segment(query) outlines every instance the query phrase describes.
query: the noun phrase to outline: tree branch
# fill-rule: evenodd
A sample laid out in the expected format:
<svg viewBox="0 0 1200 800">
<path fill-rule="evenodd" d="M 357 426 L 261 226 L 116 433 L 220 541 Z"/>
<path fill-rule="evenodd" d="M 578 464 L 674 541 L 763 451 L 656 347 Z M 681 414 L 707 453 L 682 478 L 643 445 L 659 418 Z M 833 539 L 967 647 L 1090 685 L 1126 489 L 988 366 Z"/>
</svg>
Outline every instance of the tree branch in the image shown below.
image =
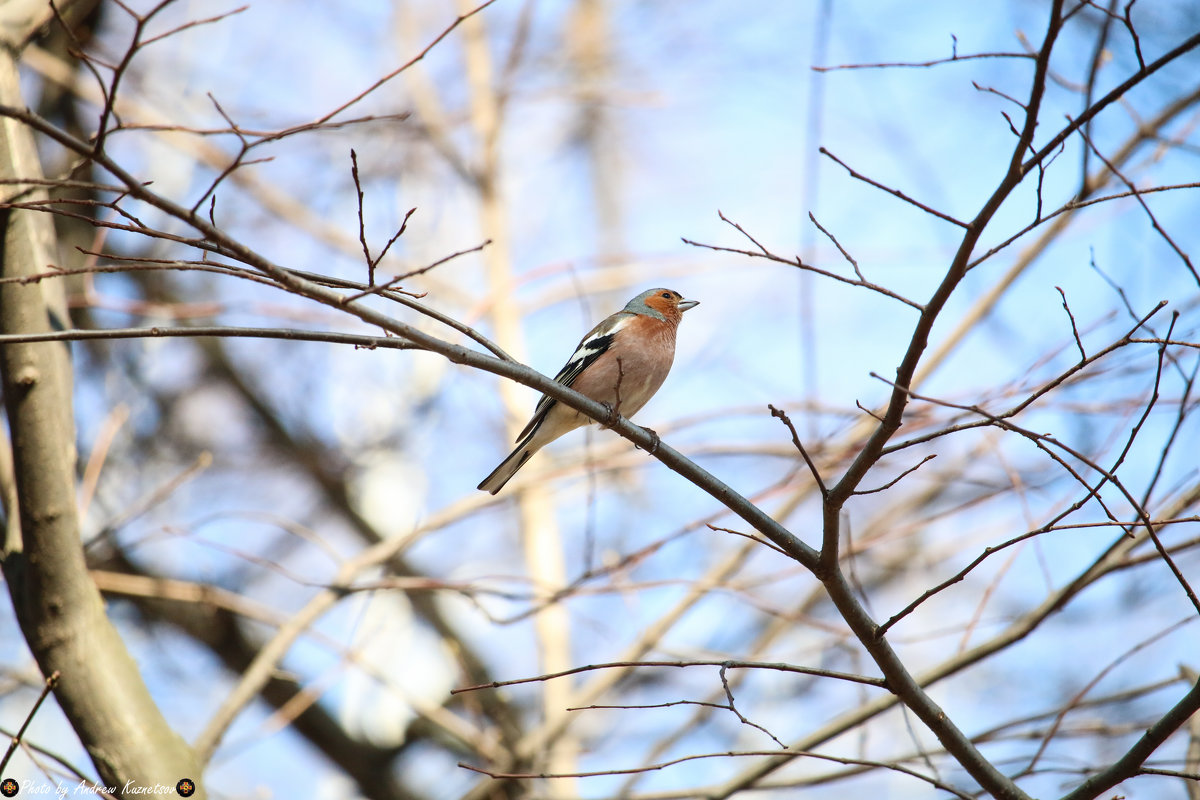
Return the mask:
<svg viewBox="0 0 1200 800">
<path fill-rule="evenodd" d="M 72 375 L 67 346 L 61 343 L 9 343 L 0 347 L 0 370 L 11 438 L 18 509 L 7 508 L 10 517 L 20 516 L 20 532 L 4 543 L 2 568 L 22 632 L 44 675 L 62 674 L 54 695 L 107 786 L 174 784 L 183 777 L 199 779 L 199 765 L 190 749 L 166 722 L 143 681 L 137 666 L 105 612 L 99 593 L 88 575 L 81 548 L 75 493 L 75 432 L 72 408 Z M 69 327 L 61 283 L 17 282 L 0 283 L 0 334 L 47 333 Z M 3 277 L 30 276 L 46 268 L 54 238 L 50 217 L 27 210 L 0 208 Z M 36 195 L 42 189 L 20 186 L 17 180 L 42 177 L 31 129 L 14 118 L 0 120 L 0 177 L 14 181 L 3 200 Z M 19 82 L 13 52 L 0 49 L 0 98 L 6 106 L 20 106 Z"/>
</svg>

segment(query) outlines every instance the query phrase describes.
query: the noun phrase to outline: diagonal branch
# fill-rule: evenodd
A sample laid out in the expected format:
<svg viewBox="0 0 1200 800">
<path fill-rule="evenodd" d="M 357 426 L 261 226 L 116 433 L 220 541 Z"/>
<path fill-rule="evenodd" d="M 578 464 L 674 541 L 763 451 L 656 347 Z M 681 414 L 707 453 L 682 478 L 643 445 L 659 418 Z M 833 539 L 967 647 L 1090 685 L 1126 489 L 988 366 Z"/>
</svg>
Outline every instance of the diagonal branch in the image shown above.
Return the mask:
<svg viewBox="0 0 1200 800">
<path fill-rule="evenodd" d="M 824 147 L 820 147 L 819 152 L 847 170 L 850 176 L 896 197 L 925 212 L 965 229 L 970 227 L 969 225 L 948 214 L 944 213 L 910 197 L 900 190 L 890 187 L 855 170 Z"/>
<path fill-rule="evenodd" d="M 1163 743 L 1200 710 L 1200 681 L 1196 681 L 1190 690 L 1158 720 L 1119 758 L 1112 765 L 1086 780 L 1075 789 L 1064 796 L 1061 800 L 1093 800 L 1127 779 L 1139 774 L 1142 765 Z"/>
</svg>

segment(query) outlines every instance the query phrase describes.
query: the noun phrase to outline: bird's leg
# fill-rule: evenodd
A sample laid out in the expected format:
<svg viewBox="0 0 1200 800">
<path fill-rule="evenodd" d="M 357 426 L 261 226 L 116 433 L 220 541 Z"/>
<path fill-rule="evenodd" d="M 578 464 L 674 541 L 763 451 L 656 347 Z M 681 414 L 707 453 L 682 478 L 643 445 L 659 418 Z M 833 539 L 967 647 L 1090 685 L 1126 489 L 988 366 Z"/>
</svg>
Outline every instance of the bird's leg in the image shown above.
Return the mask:
<svg viewBox="0 0 1200 800">
<path fill-rule="evenodd" d="M 615 392 L 615 397 L 614 414 L 619 414 L 621 402 L 621 386 L 624 377 L 623 362 L 621 358 L 617 357 L 616 359 L 618 374 L 617 384 L 614 388 Z"/>
<path fill-rule="evenodd" d="M 617 422 L 620 417 L 619 413 L 621 401 L 620 389 L 624 374 L 623 369 L 623 364 L 621 358 L 617 357 L 616 361 L 618 373 L 618 379 L 614 389 L 615 399 L 615 403 L 602 402 L 602 405 L 608 410 L 607 419 L 603 426 L 605 428 L 610 428 Z"/>
<path fill-rule="evenodd" d="M 616 421 L 619 415 L 619 411 L 621 399 L 620 392 L 621 384 L 624 377 L 623 364 L 621 359 L 617 356 L 616 363 L 617 361 L 618 378 L 615 390 L 616 401 L 614 405 L 605 404 L 609 409 L 610 412 L 608 424 L 610 428 Z M 659 436 L 653 429 L 642 427 L 642 430 L 649 434 L 652 438 L 652 443 L 647 452 L 652 455 L 657 451 L 661 440 Z"/>
</svg>

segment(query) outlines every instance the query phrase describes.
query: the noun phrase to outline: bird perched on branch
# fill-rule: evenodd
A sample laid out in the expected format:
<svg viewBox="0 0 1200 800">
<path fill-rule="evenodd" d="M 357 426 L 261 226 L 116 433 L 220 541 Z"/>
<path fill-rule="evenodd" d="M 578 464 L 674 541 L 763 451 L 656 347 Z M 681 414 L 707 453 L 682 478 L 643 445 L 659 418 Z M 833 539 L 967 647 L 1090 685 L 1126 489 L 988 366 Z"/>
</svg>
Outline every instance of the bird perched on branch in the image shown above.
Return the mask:
<svg viewBox="0 0 1200 800">
<path fill-rule="evenodd" d="M 698 305 L 698 301 L 686 300 L 674 290 L 659 288 L 646 291 L 631 299 L 623 309 L 603 320 L 584 337 L 567 363 L 554 379 L 595 401 L 611 406 L 614 412 L 630 417 L 644 406 L 660 387 L 669 373 L 674 357 L 677 327 L 685 311 Z M 538 450 L 565 434 L 593 421 L 588 417 L 544 394 L 528 423 L 518 436 L 516 447 L 500 465 L 478 485 L 479 489 L 495 495 Z"/>
</svg>

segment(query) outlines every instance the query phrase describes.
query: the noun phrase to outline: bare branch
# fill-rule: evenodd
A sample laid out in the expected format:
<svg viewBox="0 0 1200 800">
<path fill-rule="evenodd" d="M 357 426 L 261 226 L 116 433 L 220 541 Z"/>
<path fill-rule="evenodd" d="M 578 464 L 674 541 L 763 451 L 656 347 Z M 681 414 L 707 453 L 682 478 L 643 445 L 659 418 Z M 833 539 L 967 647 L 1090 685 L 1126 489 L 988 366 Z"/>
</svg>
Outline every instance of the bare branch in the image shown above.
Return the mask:
<svg viewBox="0 0 1200 800">
<path fill-rule="evenodd" d="M 1062 305 L 1070 320 L 1071 330 L 1080 355 L 1081 362 L 1086 362 L 1088 359 L 1086 352 L 1081 341 L 1074 316 L 1070 309 L 1065 293 L 1061 287 L 1055 286 L 1062 299 Z"/>
<path fill-rule="evenodd" d="M 845 169 L 854 178 L 890 194 L 927 213 L 963 228 L 969 228 L 968 224 L 949 215 L 933 208 L 910 197 L 901 191 L 887 186 L 856 171 L 834 155 L 823 146 L 818 151 Z"/>
<path fill-rule="evenodd" d="M 857 280 L 846 277 L 803 262 L 799 257 L 787 258 L 774 254 L 768 250 L 738 224 L 725 217 L 722 212 L 718 211 L 720 218 L 740 232 L 756 246 L 757 250 L 753 251 L 706 244 L 681 237 L 683 242 L 691 246 L 703 248 L 719 252 L 733 253 L 753 258 L 762 258 L 823 276 L 849 285 L 862 287 L 899 301 L 920 311 L 922 307 L 917 303 L 880 285 L 862 279 L 860 274 Z M 850 262 L 858 275 L 858 266 L 851 258 Z"/>
<path fill-rule="evenodd" d="M 1138 774 L 1145 761 L 1200 708 L 1200 681 L 1196 681 L 1190 690 L 1143 734 L 1124 754 L 1107 768 L 1087 779 L 1072 791 L 1063 796 L 1063 800 L 1093 800 L 1133 775 Z"/>
<path fill-rule="evenodd" d="M 886 682 L 881 679 L 822 669 L 798 666 L 793 664 L 728 660 L 692 660 L 688 661 L 658 661 L 612 662 L 586 665 L 559 672 L 528 678 L 516 679 L 453 689 L 451 694 L 456 694 L 545 681 L 598 670 L 634 668 L 683 668 L 699 666 L 718 667 L 725 669 L 760 669 L 828 678 L 880 688 L 886 688 Z"/>
<path fill-rule="evenodd" d="M 56 670 L 44 678 L 43 687 L 37 699 L 22 723 L 17 732 L 12 738 L 8 748 L 0 762 L 0 775 L 3 775 L 13 754 L 22 741 L 34 717 L 49 694 L 54 688 L 61 676 L 60 671 Z"/>
<path fill-rule="evenodd" d="M 1107 158 L 1096 147 L 1085 131 L 1079 131 L 1090 150 L 1104 163 L 1106 168 L 1124 184 L 1145 212 L 1151 223 L 1152 227 L 1180 258 L 1199 286 L 1200 284 L 1200 275 L 1189 257 L 1179 246 L 1160 224 L 1135 185 Z"/>
<path fill-rule="evenodd" d="M 787 746 L 772 733 L 762 726 L 750 720 L 737 709 L 733 693 L 726 675 L 728 665 L 722 664 L 719 673 L 723 690 L 728 702 L 726 708 L 736 715 L 741 723 L 756 729 L 770 737 L 782 750 L 788 750 Z"/>
<path fill-rule="evenodd" d="M 952 63 L 985 59 L 1028 59 L 1032 60 L 1035 56 L 1029 53 L 999 52 L 989 52 L 973 54 L 960 55 L 955 52 L 949 57 L 918 62 L 886 62 L 838 65 L 834 66 L 813 66 L 813 70 L 819 72 L 827 72 L 853 70 L 906 68 L 927 68 Z"/>
<path fill-rule="evenodd" d="M 768 404 L 771 416 L 780 419 L 789 430 L 794 445 L 800 453 L 823 496 L 827 495 L 828 491 L 815 464 L 810 457 L 804 447 L 795 428 L 785 411 Z"/>
<path fill-rule="evenodd" d="M 936 454 L 929 454 L 916 464 L 906 469 L 893 479 L 882 485 L 876 488 L 867 490 L 856 490 L 855 495 L 864 495 L 882 492 L 896 485 L 900 481 L 917 470 L 926 463 L 932 459 L 936 458 Z"/>
<path fill-rule="evenodd" d="M 1164 54 L 1149 65 L 1144 66 L 1089 107 L 1076 119 L 1072 120 L 1033 155 L 1020 166 L 1022 174 L 1026 173 L 1060 146 L 1065 139 L 1085 125 L 1103 110 L 1123 97 L 1133 88 L 1160 69 L 1176 60 L 1181 56 L 1200 46 L 1200 31 Z"/>
<path fill-rule="evenodd" d="M 342 302 L 348 303 L 389 290 L 396 291 L 395 287 L 404 280 L 430 271 L 450 261 L 467 254 L 479 252 L 492 243 L 490 239 L 479 244 L 444 256 L 425 266 L 406 272 L 378 285 L 373 284 L 374 276 L 374 268 L 370 269 L 370 277 L 371 285 L 358 293 L 346 296 Z M 392 241 L 403 232 L 403 227 Z"/>
</svg>

